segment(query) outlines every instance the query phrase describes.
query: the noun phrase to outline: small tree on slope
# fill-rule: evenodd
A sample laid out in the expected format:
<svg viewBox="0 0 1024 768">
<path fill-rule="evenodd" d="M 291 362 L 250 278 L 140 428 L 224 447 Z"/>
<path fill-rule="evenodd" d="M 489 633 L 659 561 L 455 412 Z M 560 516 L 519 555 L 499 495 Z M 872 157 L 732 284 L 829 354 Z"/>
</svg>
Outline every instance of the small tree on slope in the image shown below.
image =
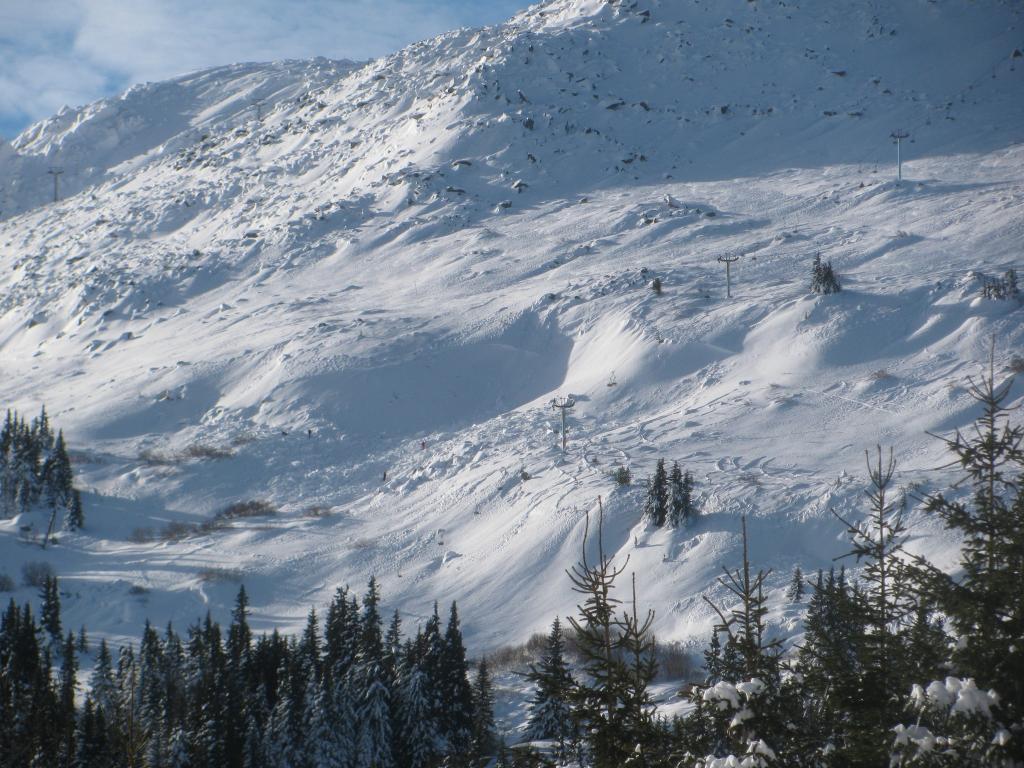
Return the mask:
<svg viewBox="0 0 1024 768">
<path fill-rule="evenodd" d="M 841 286 L 835 274 L 830 261 L 823 263 L 819 253 L 815 257 L 812 268 L 811 289 L 813 293 L 826 295 L 841 292 Z"/>
</svg>

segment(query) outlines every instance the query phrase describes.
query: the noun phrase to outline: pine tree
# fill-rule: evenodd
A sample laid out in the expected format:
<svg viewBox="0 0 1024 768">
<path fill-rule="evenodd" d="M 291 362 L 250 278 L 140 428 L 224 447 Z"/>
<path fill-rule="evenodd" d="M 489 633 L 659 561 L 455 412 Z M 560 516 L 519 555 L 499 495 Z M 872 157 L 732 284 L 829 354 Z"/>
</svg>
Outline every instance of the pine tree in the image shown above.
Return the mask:
<svg viewBox="0 0 1024 768">
<path fill-rule="evenodd" d="M 54 644 L 60 643 L 62 636 L 61 611 L 58 581 L 56 576 L 47 575 L 44 579 L 44 583 L 40 593 L 42 602 L 41 613 L 41 622 L 42 626 L 50 636 Z"/>
<path fill-rule="evenodd" d="M 62 647 L 61 658 L 61 669 L 59 683 L 59 718 L 55 725 L 60 730 L 61 752 L 61 765 L 70 766 L 74 763 L 77 744 L 75 735 L 76 719 L 76 711 L 75 698 L 78 685 L 77 681 L 78 665 L 74 633 L 69 632 Z"/>
<path fill-rule="evenodd" d="M 401 684 L 400 693 L 399 721 L 401 725 L 401 741 L 402 765 L 408 768 L 425 768 L 432 765 L 440 749 L 436 722 L 434 718 L 434 704 L 428 686 L 427 676 L 417 667 L 413 667 L 405 677 Z"/>
<path fill-rule="evenodd" d="M 834 272 L 831 262 L 822 262 L 820 254 L 816 254 L 813 264 L 812 269 L 811 289 L 814 293 L 826 295 L 841 292 L 841 286 Z"/>
<path fill-rule="evenodd" d="M 620 643 L 625 663 L 623 683 L 621 690 L 621 707 L 624 714 L 624 730 L 630 744 L 634 745 L 634 759 L 639 760 L 640 765 L 647 765 L 649 753 L 653 754 L 653 747 L 659 732 L 654 717 L 654 704 L 649 692 L 649 687 L 657 673 L 657 660 L 655 654 L 655 643 L 651 628 L 656 614 L 650 609 L 642 620 L 637 613 L 636 572 L 632 576 L 632 603 L 629 611 L 624 611 L 616 622 L 620 635 Z"/>
<path fill-rule="evenodd" d="M 659 459 L 653 477 L 649 479 L 644 513 L 646 518 L 657 527 L 662 527 L 666 522 L 668 515 L 669 498 L 668 477 L 666 472 L 664 459 Z"/>
<path fill-rule="evenodd" d="M 439 690 L 441 718 L 439 723 L 449 754 L 464 755 L 469 753 L 473 729 L 473 699 L 472 690 L 468 677 L 468 666 L 456 603 L 453 601 L 441 648 Z"/>
<path fill-rule="evenodd" d="M 864 762 L 882 762 L 888 757 L 888 745 L 879 742 L 877 733 L 890 731 L 900 721 L 912 680 L 909 675 L 911 662 L 907 657 L 903 637 L 915 607 L 909 580 L 908 559 L 903 547 L 906 535 L 902 504 L 891 500 L 890 492 L 896 465 L 891 449 L 885 462 L 879 446 L 874 464 L 866 453 L 871 487 L 867 493 L 872 511 L 866 521 L 850 522 L 834 512 L 847 528 L 853 555 L 864 564 L 860 574 L 861 587 L 856 593 L 863 618 L 863 633 L 856 647 L 860 705 L 855 706 L 851 696 L 850 724 L 844 744 L 837 745 L 840 753 L 852 760 Z"/>
<path fill-rule="evenodd" d="M 480 661 L 473 689 L 473 704 L 472 753 L 475 759 L 481 759 L 492 755 L 496 746 L 496 739 L 494 715 L 494 696 L 486 659 Z"/>
<path fill-rule="evenodd" d="M 803 574 L 799 565 L 794 567 L 793 574 L 789 588 L 787 592 L 786 599 L 792 603 L 798 603 L 802 601 L 804 594 L 804 587 Z"/>
<path fill-rule="evenodd" d="M 527 678 L 534 686 L 534 692 L 530 703 L 527 732 L 533 740 L 557 740 L 559 757 L 564 759 L 567 745 L 577 739 L 572 708 L 572 699 L 575 683 L 565 658 L 565 643 L 560 622 L 556 616 L 546 641 L 539 664 L 531 666 Z"/>
<path fill-rule="evenodd" d="M 974 491 L 970 500 L 961 501 L 939 493 L 927 498 L 925 509 L 961 536 L 961 575 L 951 576 L 917 558 L 918 580 L 927 599 L 940 606 L 960 639 L 951 658 L 955 670 L 962 678 L 974 678 L 978 687 L 995 689 L 999 697 L 992 732 L 1000 727 L 1024 734 L 1024 617 L 1024 498 L 1024 426 L 1009 424 L 1007 403 L 1014 380 L 996 385 L 993 361 L 986 376 L 970 382 L 969 393 L 983 408 L 970 437 L 958 431 L 944 442 L 963 472 L 963 481 Z M 1002 758 L 1024 762 L 1024 739 L 1015 737 L 1007 742 Z"/>
<path fill-rule="evenodd" d="M 393 764 L 390 701 L 390 694 L 381 677 L 381 670 L 376 666 L 371 674 L 361 702 L 359 713 L 360 728 L 355 766 L 359 768 L 392 768 Z"/>
<path fill-rule="evenodd" d="M 670 492 L 670 510 L 669 521 L 673 528 L 679 528 L 696 515 L 696 509 L 693 497 L 694 480 L 690 471 L 682 472 L 677 462 L 674 461 L 669 480 Z"/>
<path fill-rule="evenodd" d="M 598 560 L 592 565 L 585 552 L 589 529 L 589 515 L 587 520 L 581 561 L 567 571 L 574 590 L 585 598 L 578 607 L 579 617 L 569 617 L 574 632 L 585 678 L 578 682 L 575 694 L 576 712 L 586 729 L 590 758 L 594 768 L 618 768 L 634 751 L 627 728 L 627 714 L 621 705 L 624 683 L 628 675 L 622 652 L 622 638 L 616 625 L 616 612 L 620 601 L 612 595 L 616 580 L 628 562 L 617 568 L 603 550 L 603 510 L 599 499 Z"/>
<path fill-rule="evenodd" d="M 753 768 L 775 765 L 776 754 L 785 754 L 791 734 L 788 725 L 791 707 L 782 689 L 781 645 L 778 639 L 768 639 L 765 621 L 767 609 L 763 588 L 770 571 L 751 572 L 745 517 L 742 521 L 743 558 L 741 567 L 733 570 L 725 569 L 725 577 L 719 577 L 719 583 L 738 600 L 737 606 L 727 611 L 703 596 L 721 620 L 714 631 L 727 637 L 721 658 L 715 661 L 721 680 L 696 689 L 693 695 L 696 709 L 693 715 L 693 739 L 686 747 L 686 759 L 701 758 L 703 764 L 721 758 Z"/>
</svg>

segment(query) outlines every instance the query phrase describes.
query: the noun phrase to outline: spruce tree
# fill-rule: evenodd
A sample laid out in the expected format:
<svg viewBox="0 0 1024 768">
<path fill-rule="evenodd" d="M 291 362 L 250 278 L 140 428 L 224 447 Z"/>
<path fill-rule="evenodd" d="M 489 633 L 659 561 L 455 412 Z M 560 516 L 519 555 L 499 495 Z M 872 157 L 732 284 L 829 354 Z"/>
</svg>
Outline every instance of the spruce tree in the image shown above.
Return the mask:
<svg viewBox="0 0 1024 768">
<path fill-rule="evenodd" d="M 44 583 L 40 592 L 42 602 L 41 611 L 41 625 L 50 636 L 54 644 L 60 643 L 62 636 L 61 611 L 58 581 L 56 576 L 47 575 L 44 579 Z"/>
<path fill-rule="evenodd" d="M 742 518 L 742 567 L 726 571 L 718 581 L 738 602 L 734 608 L 727 610 L 704 598 L 720 618 L 714 632 L 727 638 L 720 658 L 715 660 L 720 681 L 695 689 L 693 698 L 696 708 L 692 718 L 692 737 L 681 749 L 683 759 L 709 763 L 719 759 L 756 768 L 775 765 L 776 755 L 785 754 L 791 738 L 792 706 L 782 688 L 781 643 L 776 639 L 768 639 L 765 620 L 768 611 L 762 588 L 771 571 L 761 570 L 753 575 L 749 558 L 746 522 Z"/>
<path fill-rule="evenodd" d="M 910 689 L 912 662 L 907 655 L 907 647 L 904 637 L 915 608 L 915 599 L 909 578 L 909 556 L 904 553 L 904 542 L 907 536 L 903 504 L 890 498 L 896 465 L 891 449 L 885 461 L 880 446 L 873 463 L 866 453 L 870 483 L 867 493 L 871 512 L 866 520 L 851 522 L 833 512 L 847 527 L 853 554 L 863 565 L 860 574 L 861 587 L 856 593 L 863 618 L 863 633 L 856 648 L 859 694 L 848 703 L 850 724 L 844 743 L 836 747 L 847 759 L 864 762 L 884 761 L 888 755 L 888 745 L 879 743 L 878 733 L 890 731 L 901 719 Z"/>
<path fill-rule="evenodd" d="M 789 588 L 786 597 L 789 602 L 794 603 L 798 603 L 802 601 L 804 593 L 804 587 L 803 574 L 799 565 L 795 566 Z"/>
<path fill-rule="evenodd" d="M 69 632 L 63 644 L 61 652 L 61 669 L 59 681 L 59 717 L 55 725 L 60 730 L 61 754 L 61 765 L 70 766 L 74 764 L 76 745 L 75 731 L 76 723 L 76 708 L 75 699 L 78 686 L 77 680 L 78 664 L 74 634 Z"/>
<path fill-rule="evenodd" d="M 390 701 L 390 694 L 381 677 L 381 670 L 378 665 L 368 678 L 364 695 L 360 703 L 359 718 L 360 725 L 355 764 L 356 768 L 392 768 L 393 764 Z"/>
<path fill-rule="evenodd" d="M 1024 426 L 1009 422 L 1009 400 L 1013 379 L 997 385 L 993 362 L 986 376 L 970 382 L 969 393 L 983 408 L 971 434 L 957 433 L 943 440 L 963 473 L 961 482 L 973 491 L 969 500 L 938 493 L 926 499 L 925 509 L 962 537 L 960 575 L 949 575 L 917 558 L 917 577 L 925 596 L 943 610 L 959 638 L 952 655 L 953 670 L 962 678 L 974 678 L 978 687 L 994 689 L 998 694 L 993 731 L 1000 727 L 1019 734 L 1006 743 L 1003 758 L 1024 762 L 1024 628 L 1024 480 Z"/>
<path fill-rule="evenodd" d="M 578 681 L 575 694 L 576 712 L 585 729 L 590 760 L 595 768 L 617 768 L 633 754 L 635 743 L 631 743 L 627 713 L 621 703 L 629 671 L 623 659 L 623 641 L 616 620 L 616 612 L 620 602 L 613 594 L 616 579 L 622 574 L 626 564 L 617 568 L 603 550 L 603 509 L 599 501 L 598 533 L 597 537 L 598 559 L 593 564 L 585 553 L 590 524 L 588 515 L 581 560 L 567 572 L 574 590 L 585 598 L 577 607 L 580 616 L 568 618 L 574 631 L 585 677 Z"/>
<path fill-rule="evenodd" d="M 546 640 L 539 664 L 531 666 L 526 678 L 534 685 L 534 692 L 530 702 L 527 731 L 530 738 L 536 740 L 555 740 L 558 745 L 559 758 L 564 758 L 567 745 L 577 739 L 572 708 L 572 699 L 575 683 L 565 657 L 565 643 L 560 622 L 556 616 Z"/>
<path fill-rule="evenodd" d="M 70 506 L 69 504 L 66 520 L 66 527 L 70 530 L 74 531 L 83 528 L 85 524 L 85 518 L 82 504 L 80 491 L 72 488 Z"/>
<path fill-rule="evenodd" d="M 399 717 L 400 724 L 401 764 L 407 768 L 426 768 L 433 764 L 440 750 L 439 737 L 436 721 L 434 717 L 435 708 L 430 690 L 427 677 L 418 666 L 413 666 L 401 681 Z"/>
<path fill-rule="evenodd" d="M 468 677 L 468 666 L 456 603 L 453 601 L 442 644 L 440 665 L 439 696 L 442 716 L 440 723 L 449 754 L 464 755 L 469 753 L 473 729 L 473 701 L 472 690 Z"/>
<path fill-rule="evenodd" d="M 816 254 L 812 267 L 811 291 L 815 293 L 826 295 L 841 292 L 841 286 L 834 272 L 831 262 L 822 262 L 820 254 Z"/>
<path fill-rule="evenodd" d="M 496 737 L 494 715 L 494 695 L 487 663 L 485 657 L 479 663 L 473 689 L 473 702 L 472 753 L 475 759 L 479 760 L 491 756 L 496 746 Z"/>
<path fill-rule="evenodd" d="M 644 512 L 646 518 L 657 527 L 662 527 L 667 520 L 669 509 L 669 498 L 668 477 L 666 472 L 664 459 L 659 459 L 656 465 L 655 473 L 648 481 L 647 494 Z"/>
<path fill-rule="evenodd" d="M 688 501 L 684 485 L 684 475 L 677 461 L 674 461 L 669 476 L 669 490 L 670 502 L 669 523 L 674 529 L 679 527 L 686 521 Z"/>
<path fill-rule="evenodd" d="M 654 639 L 651 629 L 655 616 L 654 611 L 649 609 L 642 619 L 637 611 L 636 572 L 632 576 L 632 600 L 630 609 L 622 613 L 616 623 L 620 636 L 620 644 L 625 664 L 621 694 L 621 707 L 624 714 L 624 731 L 629 743 L 634 745 L 634 759 L 639 761 L 640 765 L 647 765 L 659 732 L 654 716 L 654 703 L 648 691 L 658 671 Z"/>
</svg>

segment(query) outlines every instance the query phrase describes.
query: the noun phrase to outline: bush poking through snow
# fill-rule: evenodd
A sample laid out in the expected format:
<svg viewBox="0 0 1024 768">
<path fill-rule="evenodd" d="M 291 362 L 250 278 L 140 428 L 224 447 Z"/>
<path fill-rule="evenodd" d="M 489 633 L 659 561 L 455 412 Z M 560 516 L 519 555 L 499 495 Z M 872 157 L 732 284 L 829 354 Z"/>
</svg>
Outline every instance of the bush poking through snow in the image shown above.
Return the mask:
<svg viewBox="0 0 1024 768">
<path fill-rule="evenodd" d="M 985 280 L 982 288 L 982 294 L 984 298 L 989 299 L 1002 300 L 1019 299 L 1021 295 L 1016 270 L 1012 268 L 1006 272 L 1002 278 L 988 279 Z"/>
<path fill-rule="evenodd" d="M 12 578 L 7 573 L 0 573 L 0 592 L 12 592 L 15 588 L 15 584 Z"/>
<path fill-rule="evenodd" d="M 243 578 L 243 574 L 241 570 L 215 567 L 202 570 L 198 573 L 200 580 L 207 583 L 226 582 L 241 582 Z"/>
<path fill-rule="evenodd" d="M 613 478 L 618 486 L 630 486 L 632 479 L 631 472 L 627 466 L 619 466 L 613 473 Z"/>
<path fill-rule="evenodd" d="M 29 561 L 24 564 L 22 568 L 22 581 L 25 586 L 39 588 L 43 587 L 47 580 L 55 576 L 54 570 L 51 565 L 45 562 L 37 561 Z"/>
</svg>

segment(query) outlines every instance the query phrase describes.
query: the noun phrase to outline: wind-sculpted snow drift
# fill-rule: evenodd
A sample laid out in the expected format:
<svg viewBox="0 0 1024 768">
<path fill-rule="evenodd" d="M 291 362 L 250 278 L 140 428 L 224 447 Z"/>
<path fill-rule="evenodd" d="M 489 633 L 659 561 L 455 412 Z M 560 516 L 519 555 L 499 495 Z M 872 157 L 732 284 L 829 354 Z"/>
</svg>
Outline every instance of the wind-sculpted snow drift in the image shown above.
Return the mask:
<svg viewBox="0 0 1024 768">
<path fill-rule="evenodd" d="M 63 579 L 66 623 L 117 639 L 137 634 L 143 617 L 184 624 L 207 607 L 223 619 L 241 577 L 250 593 L 256 626 L 293 629 L 341 583 L 363 584 L 371 573 L 414 626 L 424 605 L 458 598 L 470 646 L 480 651 L 523 639 L 575 604 L 563 569 L 578 557 L 585 514 L 604 496 L 606 547 L 629 560 L 663 639 L 705 639 L 713 618 L 700 596 L 736 557 L 740 514 L 748 514 L 754 562 L 773 569 L 773 624 L 788 636 L 801 630 L 782 594 L 794 564 L 813 572 L 844 551 L 843 530 L 828 513 L 862 508 L 864 448 L 894 444 L 904 489 L 932 489 L 943 449 L 925 433 L 965 425 L 976 415 L 962 383 L 982 365 L 993 337 L 999 378 L 1024 342 L 1020 303 L 981 299 L 982 280 L 1024 263 L 1024 76 L 1022 7 L 1014 2 L 807 3 L 578 0 L 537 5 L 497 28 L 454 32 L 365 65 L 320 61 L 236 65 L 133 88 L 122 97 L 62 112 L 0 148 L 0 357 L 3 403 L 32 414 L 44 401 L 71 444 L 88 524 L 44 552 L 20 540 L 37 519 L 0 520 L 0 570 L 16 575 L 24 561 L 47 559 Z M 643 479 L 660 456 L 678 460 L 696 475 L 703 516 L 682 531 L 655 530 L 640 520 L 640 487 L 616 488 L 610 473 L 622 463 Z M 234 501 L 266 500 L 281 512 L 176 540 L 159 536 L 169 525 L 206 520 Z M 845 290 L 829 297 L 809 294 L 811 260 L 818 251 L 835 266 Z M 916 547 L 948 565 L 956 544 L 916 516 Z M 552 397 L 572 394 L 567 451 L 562 455 Z M 905 128 L 903 184 L 895 184 L 893 129 Z M 722 254 L 737 254 L 732 299 L 726 299 Z M 57 204 L 47 169 L 64 167 Z"/>
</svg>

